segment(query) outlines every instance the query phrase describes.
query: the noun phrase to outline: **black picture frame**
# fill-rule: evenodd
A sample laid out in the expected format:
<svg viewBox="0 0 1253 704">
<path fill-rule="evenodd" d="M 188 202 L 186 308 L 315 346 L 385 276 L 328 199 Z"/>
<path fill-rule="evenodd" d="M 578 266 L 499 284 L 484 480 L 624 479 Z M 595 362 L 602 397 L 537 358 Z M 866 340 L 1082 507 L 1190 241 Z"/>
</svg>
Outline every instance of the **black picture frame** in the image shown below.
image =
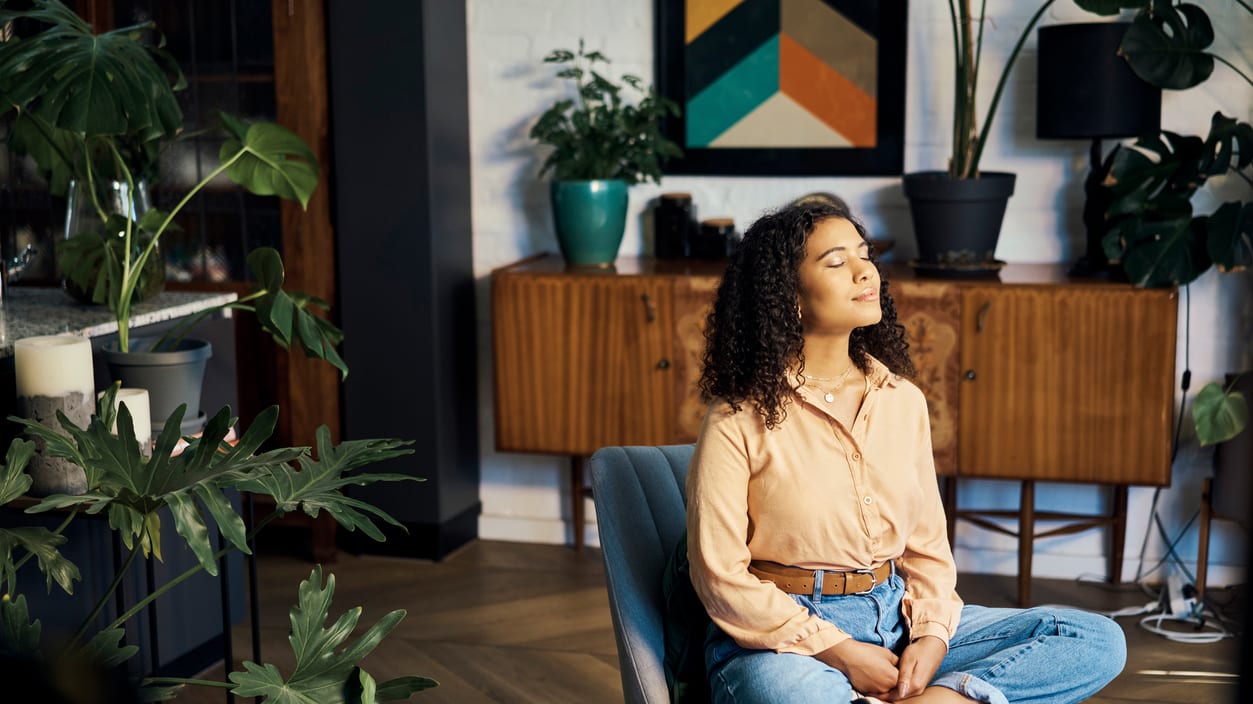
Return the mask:
<svg viewBox="0 0 1253 704">
<path fill-rule="evenodd" d="M 664 169 L 666 174 L 754 176 L 896 176 L 903 172 L 904 150 L 907 0 L 804 0 L 822 4 L 853 20 L 877 39 L 875 138 L 873 147 L 786 147 L 710 148 L 686 146 L 687 112 L 663 121 L 663 133 L 683 148 L 684 157 L 669 160 Z M 687 0 L 656 0 L 656 84 L 658 92 L 684 107 L 689 77 L 686 62 L 690 54 L 706 60 L 694 73 L 693 82 L 699 82 L 699 72 L 724 69 L 722 56 L 736 56 L 732 42 L 760 42 L 771 33 L 782 35 L 780 12 L 781 4 L 795 0 L 745 0 L 717 21 L 729 31 L 711 32 L 694 40 L 691 47 L 685 46 L 685 12 Z"/>
</svg>

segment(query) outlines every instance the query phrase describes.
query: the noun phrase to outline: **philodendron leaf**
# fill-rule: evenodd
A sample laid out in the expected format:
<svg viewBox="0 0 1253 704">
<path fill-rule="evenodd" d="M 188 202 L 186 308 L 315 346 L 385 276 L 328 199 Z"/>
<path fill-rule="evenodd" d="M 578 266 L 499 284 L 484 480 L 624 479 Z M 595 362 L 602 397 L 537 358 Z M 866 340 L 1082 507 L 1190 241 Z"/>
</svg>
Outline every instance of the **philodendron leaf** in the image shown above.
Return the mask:
<svg viewBox="0 0 1253 704">
<path fill-rule="evenodd" d="M 305 209 L 319 179 L 319 168 L 315 155 L 299 137 L 276 123 L 251 123 L 240 134 L 244 123 L 223 114 L 223 120 L 232 136 L 225 141 L 218 154 L 222 164 L 233 161 L 227 170 L 227 176 L 256 195 L 276 195 L 286 199 L 299 201 Z"/>
<path fill-rule="evenodd" d="M 438 686 L 439 683 L 435 680 L 427 677 L 411 676 L 405 676 L 386 681 L 377 685 L 376 695 L 379 702 L 398 701 L 407 700 L 413 693 Z"/>
<path fill-rule="evenodd" d="M 91 514 L 107 509 L 110 525 L 120 532 L 128 549 L 137 537 L 144 552 L 160 555 L 158 509 L 169 506 L 176 531 L 182 536 L 207 572 L 216 575 L 218 567 L 208 527 L 211 519 L 235 548 L 248 552 L 243 522 L 223 493 L 248 477 L 250 473 L 264 473 L 273 465 L 285 466 L 306 451 L 299 447 L 254 454 L 273 431 L 278 412 L 276 406 L 263 411 L 234 448 L 222 443 L 234 421 L 226 407 L 210 419 L 200 437 L 191 441 L 183 452 L 171 457 L 180 433 L 179 429 L 185 408 L 179 407 L 166 422 L 150 459 L 139 455 L 129 411 L 123 403 L 117 415 L 118 436 L 113 436 L 106 424 L 112 420 L 111 410 L 102 408 L 85 431 L 63 421 L 70 438 L 57 447 L 59 452 L 87 458 L 85 466 L 91 466 L 90 491 L 82 496 L 49 496 L 28 511 L 38 512 L 78 505 Z"/>
<path fill-rule="evenodd" d="M 0 656 L 13 657 L 29 656 L 39 651 L 41 636 L 41 623 L 37 620 L 31 622 L 25 596 L 21 595 L 11 599 L 7 594 L 0 598 Z"/>
<path fill-rule="evenodd" d="M 16 583 L 16 571 L 13 552 L 15 548 L 20 548 L 35 556 L 40 570 L 45 575 L 46 587 L 50 592 L 53 580 L 68 594 L 73 594 L 74 580 L 82 581 L 79 569 L 56 549 L 67 541 L 65 536 L 53 532 L 44 527 L 26 526 L 27 527 L 0 528 L 0 563 L 4 570 L 4 583 L 9 585 L 10 591 Z"/>
<path fill-rule="evenodd" d="M 5 458 L 5 463 L 0 473 L 0 505 L 7 504 L 26 492 L 34 480 L 24 471 L 35 451 L 35 443 L 18 438 L 14 438 L 11 442 Z"/>
<path fill-rule="evenodd" d="M 124 628 L 120 627 L 114 628 L 100 631 L 86 644 L 81 648 L 85 655 L 93 662 L 97 664 L 103 669 L 110 669 L 124 662 L 140 650 L 137 645 L 120 645 L 126 634 Z"/>
<path fill-rule="evenodd" d="M 346 441 L 336 447 L 331 445 L 329 429 L 324 425 L 317 429 L 317 459 L 302 455 L 299 470 L 288 464 L 270 466 L 239 485 L 241 490 L 270 495 L 276 500 L 276 511 L 285 513 L 301 508 L 308 515 L 316 517 L 322 509 L 328 511 L 340 525 L 351 531 L 359 529 L 378 542 L 386 539 L 367 513 L 394 526 L 402 525 L 385 512 L 369 504 L 344 495 L 340 490 L 349 485 L 363 486 L 380 481 L 425 480 L 407 475 L 372 472 L 346 476 L 347 472 L 361 466 L 412 453 L 406 446 L 413 444 L 407 441 L 378 439 Z"/>
<path fill-rule="evenodd" d="M 404 610 L 392 611 L 353 641 L 349 639 L 360 617 L 361 607 L 356 607 L 342 614 L 329 628 L 325 627 L 335 587 L 335 575 L 327 576 L 324 588 L 322 570 L 320 566 L 313 569 L 309 578 L 300 584 L 297 605 L 290 610 L 291 628 L 289 638 L 295 657 L 295 669 L 286 679 L 274 664 L 260 665 L 250 661 L 244 663 L 245 671 L 230 672 L 229 679 L 237 685 L 232 691 L 239 696 L 266 696 L 268 704 L 343 704 L 349 701 L 346 696 L 350 678 L 359 676 L 357 666 L 405 616 Z"/>
<path fill-rule="evenodd" d="M 1248 426 L 1249 414 L 1247 401 L 1240 392 L 1227 390 L 1217 382 L 1211 382 L 1199 391 L 1193 406 L 1193 417 L 1196 433 L 1201 446 L 1208 446 L 1232 439 Z"/>
</svg>

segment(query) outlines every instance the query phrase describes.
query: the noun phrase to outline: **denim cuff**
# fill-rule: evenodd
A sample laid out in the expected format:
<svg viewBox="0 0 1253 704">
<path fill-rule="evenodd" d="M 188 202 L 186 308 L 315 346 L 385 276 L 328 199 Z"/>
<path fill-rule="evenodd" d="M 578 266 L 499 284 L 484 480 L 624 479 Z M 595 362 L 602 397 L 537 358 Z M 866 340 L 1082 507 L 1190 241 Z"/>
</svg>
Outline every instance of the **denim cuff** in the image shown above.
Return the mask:
<svg viewBox="0 0 1253 704">
<path fill-rule="evenodd" d="M 940 686 L 948 688 L 973 700 L 990 704 L 1008 704 L 1007 698 L 1000 690 L 988 683 L 970 674 L 959 672 L 949 672 L 938 677 L 931 682 L 929 686 Z"/>
</svg>

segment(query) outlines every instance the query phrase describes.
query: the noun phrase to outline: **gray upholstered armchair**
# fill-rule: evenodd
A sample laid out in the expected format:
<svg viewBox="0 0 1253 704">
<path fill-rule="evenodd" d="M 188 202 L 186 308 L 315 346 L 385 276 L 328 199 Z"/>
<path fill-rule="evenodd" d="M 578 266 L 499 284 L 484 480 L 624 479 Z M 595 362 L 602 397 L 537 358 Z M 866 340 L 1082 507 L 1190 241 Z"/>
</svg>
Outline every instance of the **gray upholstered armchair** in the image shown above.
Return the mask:
<svg viewBox="0 0 1253 704">
<path fill-rule="evenodd" d="M 674 549 L 685 529 L 685 480 L 693 445 L 658 447 L 609 447 L 600 450 L 591 457 L 590 470 L 600 541 L 603 550 L 611 611 L 617 644 L 625 701 L 629 704 L 658 704 L 670 701 L 663 664 L 664 644 L 662 574 Z"/>
</svg>

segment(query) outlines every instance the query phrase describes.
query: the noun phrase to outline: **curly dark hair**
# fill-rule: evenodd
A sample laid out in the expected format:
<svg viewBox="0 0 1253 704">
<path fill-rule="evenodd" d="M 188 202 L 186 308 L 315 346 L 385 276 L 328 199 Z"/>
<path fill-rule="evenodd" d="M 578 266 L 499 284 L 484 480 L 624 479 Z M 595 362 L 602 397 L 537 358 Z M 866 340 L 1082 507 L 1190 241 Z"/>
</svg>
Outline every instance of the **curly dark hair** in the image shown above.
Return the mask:
<svg viewBox="0 0 1253 704">
<path fill-rule="evenodd" d="M 706 403 L 720 397 L 737 413 L 744 402 L 750 402 L 771 429 L 786 417 L 785 405 L 790 401 L 805 361 L 798 304 L 800 297 L 798 269 L 806 253 L 807 240 L 817 224 L 832 217 L 848 220 L 865 239 L 866 228 L 840 203 L 802 200 L 763 216 L 749 228 L 730 261 L 717 290 L 715 302 L 706 323 L 706 345 L 699 388 Z M 903 327 L 898 323 L 896 309 L 881 267 L 872 251 L 871 258 L 881 273 L 881 322 L 854 330 L 850 337 L 850 358 L 864 374 L 869 371 L 869 354 L 884 363 L 892 372 L 911 378 L 917 373 L 910 357 Z M 787 376 L 795 370 L 795 383 Z"/>
</svg>

